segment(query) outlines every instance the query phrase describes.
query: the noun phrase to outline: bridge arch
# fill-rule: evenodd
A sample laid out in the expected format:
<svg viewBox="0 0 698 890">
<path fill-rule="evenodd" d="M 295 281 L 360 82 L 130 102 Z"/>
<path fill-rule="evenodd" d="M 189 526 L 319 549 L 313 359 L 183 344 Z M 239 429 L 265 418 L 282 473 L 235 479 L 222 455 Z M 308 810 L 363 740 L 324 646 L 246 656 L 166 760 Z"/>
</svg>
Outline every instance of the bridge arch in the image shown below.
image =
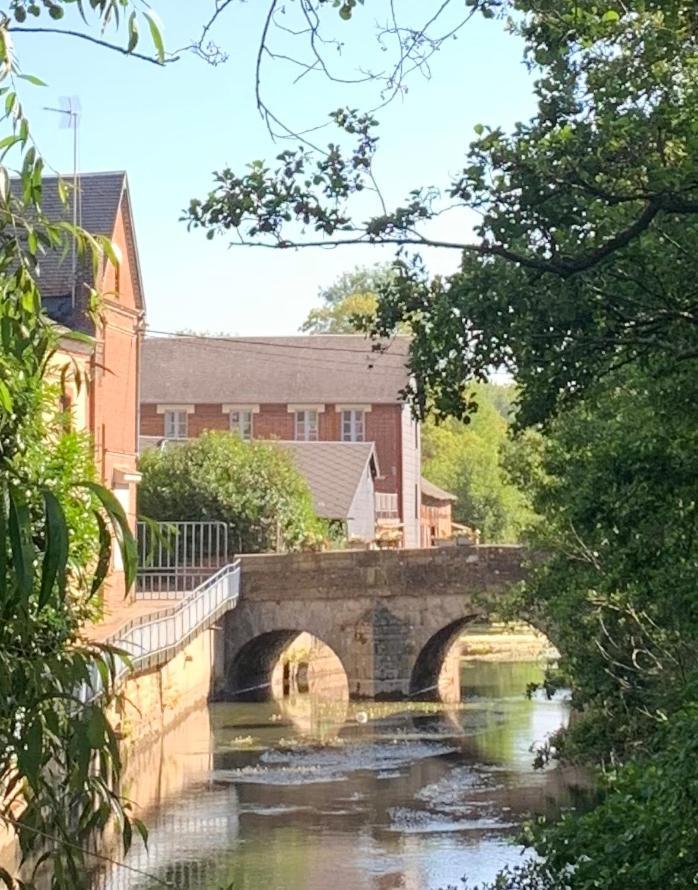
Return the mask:
<svg viewBox="0 0 698 890">
<path fill-rule="evenodd" d="M 234 651 L 229 653 L 225 670 L 225 699 L 235 701 L 262 701 L 281 698 L 293 692 L 311 692 L 322 698 L 348 698 L 348 679 L 345 664 L 336 649 L 299 623 L 295 626 L 285 626 L 266 630 L 251 636 Z"/>
<path fill-rule="evenodd" d="M 443 688 L 440 688 L 440 679 L 445 662 L 449 653 L 466 627 L 471 623 L 477 620 L 487 620 L 481 613 L 471 613 L 451 621 L 431 636 L 418 652 L 411 672 L 409 686 L 409 698 L 416 700 L 432 700 L 446 697 Z"/>
</svg>

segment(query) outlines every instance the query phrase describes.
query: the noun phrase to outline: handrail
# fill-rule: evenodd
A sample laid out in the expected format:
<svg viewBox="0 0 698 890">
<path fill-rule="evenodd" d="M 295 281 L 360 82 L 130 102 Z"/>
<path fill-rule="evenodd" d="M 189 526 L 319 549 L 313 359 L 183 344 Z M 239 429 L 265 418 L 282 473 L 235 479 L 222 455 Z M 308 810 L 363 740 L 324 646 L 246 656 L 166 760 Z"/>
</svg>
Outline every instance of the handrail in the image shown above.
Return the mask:
<svg viewBox="0 0 698 890">
<path fill-rule="evenodd" d="M 125 656 L 115 655 L 114 684 L 126 675 L 168 660 L 182 648 L 203 629 L 210 626 L 224 613 L 236 606 L 240 588 L 240 561 L 236 560 L 233 564 L 226 565 L 189 594 L 174 608 L 158 612 L 155 617 L 148 616 L 134 620 L 107 639 L 107 643 L 123 651 Z M 90 682 L 84 684 L 80 691 L 81 701 L 87 701 L 101 694 L 103 690 L 103 681 L 95 665 L 90 672 Z"/>
</svg>

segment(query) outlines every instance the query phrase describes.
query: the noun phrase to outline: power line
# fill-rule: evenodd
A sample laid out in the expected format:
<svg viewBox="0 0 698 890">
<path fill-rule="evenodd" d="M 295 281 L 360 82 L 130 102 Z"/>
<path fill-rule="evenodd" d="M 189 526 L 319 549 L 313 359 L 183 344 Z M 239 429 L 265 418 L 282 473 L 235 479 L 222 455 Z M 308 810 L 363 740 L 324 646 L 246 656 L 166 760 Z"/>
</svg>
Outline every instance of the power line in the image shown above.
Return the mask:
<svg viewBox="0 0 698 890">
<path fill-rule="evenodd" d="M 350 353 L 358 359 L 352 362 L 339 358 L 331 359 L 325 356 L 311 358 L 316 367 L 320 365 L 330 370 L 336 370 L 340 367 L 357 371 L 361 359 L 368 364 L 367 370 L 386 370 L 403 371 L 407 377 L 408 369 L 405 356 L 383 352 L 370 352 L 357 349 L 305 346 L 301 344 L 275 344 L 269 341 L 224 337 L 209 337 L 160 331 L 149 328 L 151 332 L 163 335 L 168 339 L 192 342 L 198 341 L 205 349 L 220 349 L 229 355 L 232 347 L 248 347 L 248 353 L 252 351 L 257 355 L 274 359 L 274 364 L 297 370 L 301 368 L 301 356 L 291 355 L 279 356 L 278 348 L 304 352 L 312 351 Z M 395 358 L 396 362 L 388 361 Z"/>
<path fill-rule="evenodd" d="M 363 353 L 361 349 L 336 346 L 327 346 L 273 341 L 292 339 L 290 337 L 272 337 L 261 339 L 220 335 L 202 335 L 193 333 L 164 331 L 147 326 L 147 330 L 151 333 L 166 337 L 184 339 L 220 342 L 244 346 L 248 345 L 307 351 L 328 352 L 332 353 L 343 352 L 355 355 Z M 385 347 L 374 350 L 367 347 L 368 353 L 380 357 L 388 355 L 390 348 L 396 341 L 396 337 L 392 337 Z M 357 335 L 343 335 L 321 334 L 319 335 L 306 335 L 305 339 L 310 340 L 315 336 L 336 337 L 340 339 L 346 336 L 359 336 Z M 402 360 L 403 356 L 393 353 L 391 356 Z M 369 339 L 365 338 L 368 344 Z"/>
</svg>

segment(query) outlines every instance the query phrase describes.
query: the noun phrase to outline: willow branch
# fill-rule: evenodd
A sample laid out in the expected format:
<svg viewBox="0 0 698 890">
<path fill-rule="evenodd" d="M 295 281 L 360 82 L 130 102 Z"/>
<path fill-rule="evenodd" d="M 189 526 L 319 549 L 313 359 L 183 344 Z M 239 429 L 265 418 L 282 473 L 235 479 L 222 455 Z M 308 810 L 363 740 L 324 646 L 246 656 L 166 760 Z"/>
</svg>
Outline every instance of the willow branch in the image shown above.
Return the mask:
<svg viewBox="0 0 698 890">
<path fill-rule="evenodd" d="M 123 55 L 153 64 L 158 66 L 162 66 L 179 60 L 179 56 L 175 54 L 161 60 L 156 57 L 130 50 L 126 47 L 115 44 L 82 32 L 66 29 L 46 27 L 33 27 L 13 26 L 9 29 L 12 34 L 19 33 L 27 33 L 57 35 L 64 37 L 70 37 L 82 40 Z"/>
</svg>

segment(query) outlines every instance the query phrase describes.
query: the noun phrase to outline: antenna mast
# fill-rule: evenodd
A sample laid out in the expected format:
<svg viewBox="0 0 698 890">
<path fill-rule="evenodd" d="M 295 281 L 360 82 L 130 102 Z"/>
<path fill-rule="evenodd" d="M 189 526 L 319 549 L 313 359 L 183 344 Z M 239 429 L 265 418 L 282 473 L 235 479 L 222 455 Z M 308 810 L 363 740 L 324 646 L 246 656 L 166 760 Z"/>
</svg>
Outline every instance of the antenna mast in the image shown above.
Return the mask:
<svg viewBox="0 0 698 890">
<path fill-rule="evenodd" d="M 59 107 L 45 107 L 46 110 L 61 114 L 60 129 L 69 128 L 73 130 L 73 186 L 72 221 L 74 228 L 82 225 L 82 208 L 81 195 L 78 185 L 78 162 L 79 128 L 81 109 L 78 97 L 59 97 Z M 71 299 L 71 309 L 75 311 L 77 292 L 77 247 L 75 235 L 73 234 L 71 260 L 71 278 L 72 282 Z"/>
</svg>

